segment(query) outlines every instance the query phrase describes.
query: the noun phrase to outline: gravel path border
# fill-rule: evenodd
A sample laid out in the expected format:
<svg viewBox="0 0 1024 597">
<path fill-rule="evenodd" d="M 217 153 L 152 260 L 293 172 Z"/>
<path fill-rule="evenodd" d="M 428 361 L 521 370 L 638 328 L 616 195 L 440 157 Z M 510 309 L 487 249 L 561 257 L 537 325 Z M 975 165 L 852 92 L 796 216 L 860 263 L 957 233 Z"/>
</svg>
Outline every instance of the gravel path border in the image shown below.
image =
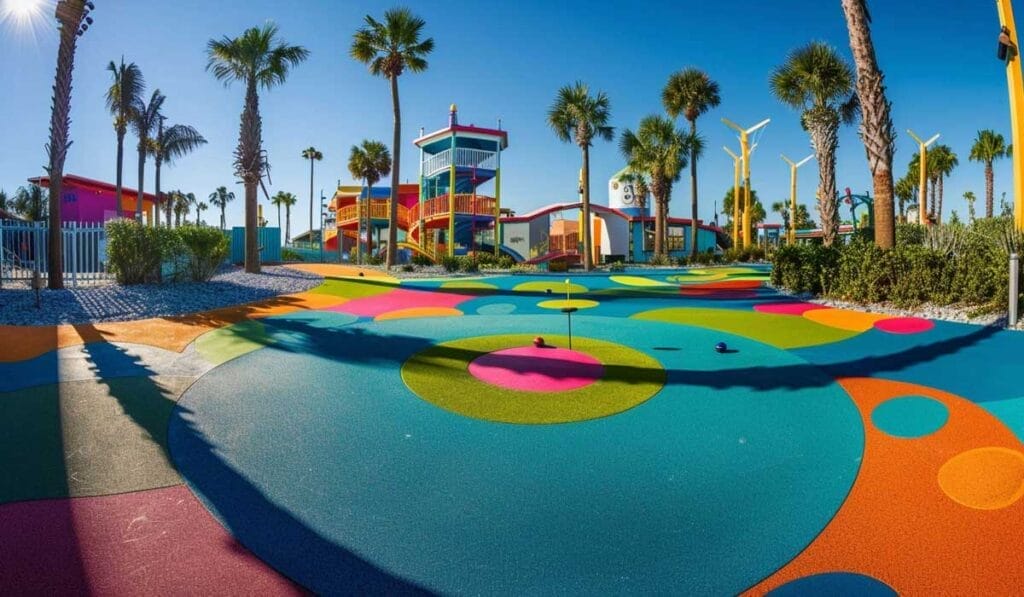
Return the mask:
<svg viewBox="0 0 1024 597">
<path fill-rule="evenodd" d="M 40 292 L 41 308 L 35 308 L 35 291 L 20 289 L 0 289 L 0 325 L 48 325 L 111 322 L 183 315 L 249 303 L 281 295 L 306 291 L 319 285 L 323 281 L 321 276 L 281 266 L 264 266 L 261 274 L 248 274 L 240 267 L 225 268 L 206 283 L 185 283 L 124 286 L 115 284 L 64 290 L 44 290 Z"/>
</svg>

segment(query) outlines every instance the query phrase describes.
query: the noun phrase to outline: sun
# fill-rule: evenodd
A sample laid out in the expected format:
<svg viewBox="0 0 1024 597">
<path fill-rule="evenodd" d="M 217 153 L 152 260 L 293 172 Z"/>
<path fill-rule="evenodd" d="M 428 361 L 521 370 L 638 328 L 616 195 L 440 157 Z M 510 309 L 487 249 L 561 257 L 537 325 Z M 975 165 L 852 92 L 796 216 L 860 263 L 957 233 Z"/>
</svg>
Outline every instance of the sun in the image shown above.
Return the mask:
<svg viewBox="0 0 1024 597">
<path fill-rule="evenodd" d="M 4 25 L 9 29 L 36 38 L 37 34 L 44 33 L 48 27 L 48 16 L 52 15 L 55 0 L 0 0 L 0 24 Z"/>
</svg>

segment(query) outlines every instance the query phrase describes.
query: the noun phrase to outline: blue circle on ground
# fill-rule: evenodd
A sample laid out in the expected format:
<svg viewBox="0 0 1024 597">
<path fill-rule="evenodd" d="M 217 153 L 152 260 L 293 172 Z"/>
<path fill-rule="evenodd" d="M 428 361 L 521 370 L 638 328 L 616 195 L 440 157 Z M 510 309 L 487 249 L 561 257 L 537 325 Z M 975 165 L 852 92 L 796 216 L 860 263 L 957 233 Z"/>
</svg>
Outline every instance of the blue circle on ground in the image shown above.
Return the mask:
<svg viewBox="0 0 1024 597">
<path fill-rule="evenodd" d="M 857 406 L 830 376 L 791 353 L 741 337 L 694 327 L 598 316 L 574 317 L 573 334 L 624 344 L 658 359 L 667 373 L 665 388 L 647 402 L 614 416 L 572 424 L 524 426 L 467 418 L 418 399 L 402 382 L 400 368 L 407 358 L 443 341 L 494 334 L 558 335 L 564 333 L 564 318 L 543 315 L 396 320 L 385 326 L 366 321 L 334 329 L 309 328 L 304 351 L 272 345 L 234 360 L 201 377 L 179 401 L 168 429 L 172 460 L 195 493 L 242 544 L 279 571 L 317 593 L 394 593 L 418 590 L 445 593 L 659 593 L 670 587 L 686 593 L 739 593 L 772 574 L 808 546 L 836 514 L 854 484 L 863 452 L 864 432 Z M 739 350 L 734 359 L 723 359 L 705 347 L 723 339 Z M 607 373 L 629 377 L 628 366 Z M 657 351 L 668 344 L 683 347 L 677 351 Z"/>
<path fill-rule="evenodd" d="M 492 304 L 481 305 L 476 311 L 479 315 L 506 315 L 511 314 L 516 311 L 516 305 L 509 303 L 496 303 Z"/>
<path fill-rule="evenodd" d="M 876 406 L 871 415 L 872 422 L 878 429 L 892 436 L 903 438 L 917 438 L 932 434 L 942 428 L 948 419 L 949 413 L 945 405 L 935 399 L 919 396 L 906 396 L 889 399 Z"/>
<path fill-rule="evenodd" d="M 884 583 L 874 578 L 859 574 L 843 572 L 831 572 L 800 578 L 785 584 L 768 593 L 772 597 L 784 597 L 821 596 L 826 595 L 834 597 L 892 597 L 898 595 L 896 591 Z"/>
</svg>

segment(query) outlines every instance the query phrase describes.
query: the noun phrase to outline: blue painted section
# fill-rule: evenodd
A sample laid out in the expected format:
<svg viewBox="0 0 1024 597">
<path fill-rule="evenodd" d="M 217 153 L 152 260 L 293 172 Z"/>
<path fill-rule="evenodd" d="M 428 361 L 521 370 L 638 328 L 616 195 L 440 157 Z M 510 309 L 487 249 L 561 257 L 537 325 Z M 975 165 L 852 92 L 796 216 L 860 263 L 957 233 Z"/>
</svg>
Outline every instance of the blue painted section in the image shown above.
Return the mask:
<svg viewBox="0 0 1024 597">
<path fill-rule="evenodd" d="M 943 427 L 949 418 L 948 408 L 940 402 L 931 398 L 915 396 L 907 396 L 890 399 L 877 406 L 871 414 L 872 423 L 880 430 L 890 435 L 902 438 L 918 438 L 934 433 Z"/>
<path fill-rule="evenodd" d="M 768 593 L 772 597 L 817 597 L 821 596 L 838 597 L 894 597 L 899 594 L 886 584 L 874 578 L 859 574 L 843 572 L 830 572 L 801 578 L 790 582 Z"/>
<path fill-rule="evenodd" d="M 564 317 L 518 315 L 512 317 L 506 315 L 355 323 L 334 329 L 293 324 L 289 333 L 308 336 L 302 352 L 272 345 L 229 362 L 201 378 L 180 401 L 169 425 L 169 446 L 176 465 L 198 496 L 238 539 L 264 561 L 318 594 L 395 593 L 420 589 L 447 594 L 571 593 L 576 594 L 660 593 L 668 586 L 681 593 L 736 594 L 766 577 L 802 551 L 832 519 L 855 481 L 865 437 L 857 408 L 835 381 L 788 353 L 741 337 L 696 328 L 584 315 L 574 316 L 574 333 L 628 345 L 657 359 L 668 373 L 665 389 L 646 402 L 617 416 L 564 425 L 508 425 L 468 418 L 441 409 L 411 393 L 398 372 L 405 359 L 439 342 L 485 334 L 519 333 L 549 335 L 564 333 Z M 806 388 L 760 389 L 759 370 L 805 366 Z M 726 392 L 704 382 L 727 371 L 732 383 Z M 722 339 L 739 352 L 723 356 L 709 348 Z M 541 298 L 534 294 L 514 302 L 526 305 Z"/>
<path fill-rule="evenodd" d="M 276 263 L 281 261 L 281 232 L 280 228 L 263 227 L 258 229 L 258 242 L 261 249 L 260 257 L 262 263 Z M 239 264 L 244 263 L 245 251 L 245 227 L 234 227 L 231 231 L 231 250 L 230 254 L 232 263 Z"/>
<path fill-rule="evenodd" d="M 1024 443 L 1024 397 L 1013 399 L 982 403 L 980 406 L 985 409 L 998 418 L 1012 431 L 1016 434 L 1019 439 Z"/>
</svg>

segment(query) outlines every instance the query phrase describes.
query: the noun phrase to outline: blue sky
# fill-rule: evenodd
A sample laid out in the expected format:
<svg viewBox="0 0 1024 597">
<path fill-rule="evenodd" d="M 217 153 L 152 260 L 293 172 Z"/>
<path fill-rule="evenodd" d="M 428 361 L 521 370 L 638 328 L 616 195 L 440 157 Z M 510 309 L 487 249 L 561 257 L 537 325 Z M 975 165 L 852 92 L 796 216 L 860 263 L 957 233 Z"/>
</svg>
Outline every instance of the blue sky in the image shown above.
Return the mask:
<svg viewBox="0 0 1024 597">
<path fill-rule="evenodd" d="M 752 161 L 753 185 L 765 203 L 788 197 L 788 169 L 778 154 L 800 159 L 811 152 L 796 112 L 773 99 L 767 78 L 790 50 L 815 39 L 827 41 L 849 58 L 848 39 L 839 0 L 615 2 L 597 0 L 488 2 L 455 1 L 411 1 L 405 4 L 427 20 L 426 32 L 437 43 L 427 73 L 403 76 L 400 83 L 403 114 L 402 180 L 415 180 L 417 154 L 410 142 L 423 126 L 429 131 L 445 125 L 449 103 L 458 103 L 461 123 L 493 126 L 499 116 L 510 135 L 510 148 L 503 158 L 503 203 L 522 213 L 549 203 L 574 199 L 579 150 L 558 141 L 545 124 L 545 114 L 558 87 L 578 79 L 610 95 L 615 128 L 633 128 L 644 115 L 661 111 L 660 90 L 670 73 L 690 65 L 704 69 L 721 84 L 722 105 L 697 121 L 709 149 L 699 168 L 702 218 L 707 219 L 732 183 L 732 164 L 721 145 L 739 146 L 733 134 L 720 123 L 723 116 L 748 126 L 767 117 L 773 118 Z M 163 189 L 179 188 L 204 197 L 223 184 L 242 196 L 231 166 L 243 96 L 242 87 L 225 88 L 205 72 L 205 42 L 273 19 L 285 39 L 310 49 L 310 60 L 296 68 L 286 84 L 261 96 L 265 145 L 273 165 L 271 194 L 282 189 L 300 196 L 299 213 L 308 213 L 308 163 L 299 157 L 302 149 L 314 144 L 326 157 L 317 167 L 316 189 L 330 193 L 337 181 L 352 182 L 345 168 L 349 147 L 367 137 L 391 143 L 392 117 L 388 85 L 347 56 L 352 35 L 366 14 L 379 15 L 393 4 L 367 1 L 179 0 L 172 2 L 96 0 L 95 24 L 79 42 L 74 83 L 72 140 L 65 172 L 114 181 L 116 140 L 102 99 L 110 78 L 104 66 L 122 55 L 141 66 L 150 88 L 162 89 L 168 122 L 193 124 L 211 142 L 163 173 Z M 966 160 L 977 129 L 992 128 L 1010 137 L 1004 70 L 994 56 L 998 20 L 993 2 L 933 0 L 926 11 L 915 3 L 872 0 L 875 44 L 887 81 L 899 135 L 895 169 L 901 175 L 917 145 L 904 133 L 908 127 L 927 137 L 938 131 L 960 157 L 960 166 L 946 184 L 946 205 L 966 216 L 962 193 L 970 189 L 983 198 L 983 168 Z M 48 17 L 29 30 L 9 20 L 0 24 L 0 187 L 11 192 L 44 165 L 57 37 Z M 853 126 L 842 132 L 837 168 L 839 188 L 871 189 L 864 153 Z M 605 204 L 606 180 L 623 165 L 615 143 L 600 142 L 592 149 L 593 201 Z M 813 162 L 800 170 L 799 199 L 811 206 L 818 176 Z M 689 186 L 685 177 L 673 194 L 672 214 L 689 215 Z M 1009 162 L 996 166 L 996 196 L 1011 189 Z M 125 184 L 137 185 L 135 151 L 127 152 Z M 241 200 L 228 207 L 228 222 L 241 223 Z M 152 190 L 152 164 L 146 175 L 147 190 Z"/>
</svg>

